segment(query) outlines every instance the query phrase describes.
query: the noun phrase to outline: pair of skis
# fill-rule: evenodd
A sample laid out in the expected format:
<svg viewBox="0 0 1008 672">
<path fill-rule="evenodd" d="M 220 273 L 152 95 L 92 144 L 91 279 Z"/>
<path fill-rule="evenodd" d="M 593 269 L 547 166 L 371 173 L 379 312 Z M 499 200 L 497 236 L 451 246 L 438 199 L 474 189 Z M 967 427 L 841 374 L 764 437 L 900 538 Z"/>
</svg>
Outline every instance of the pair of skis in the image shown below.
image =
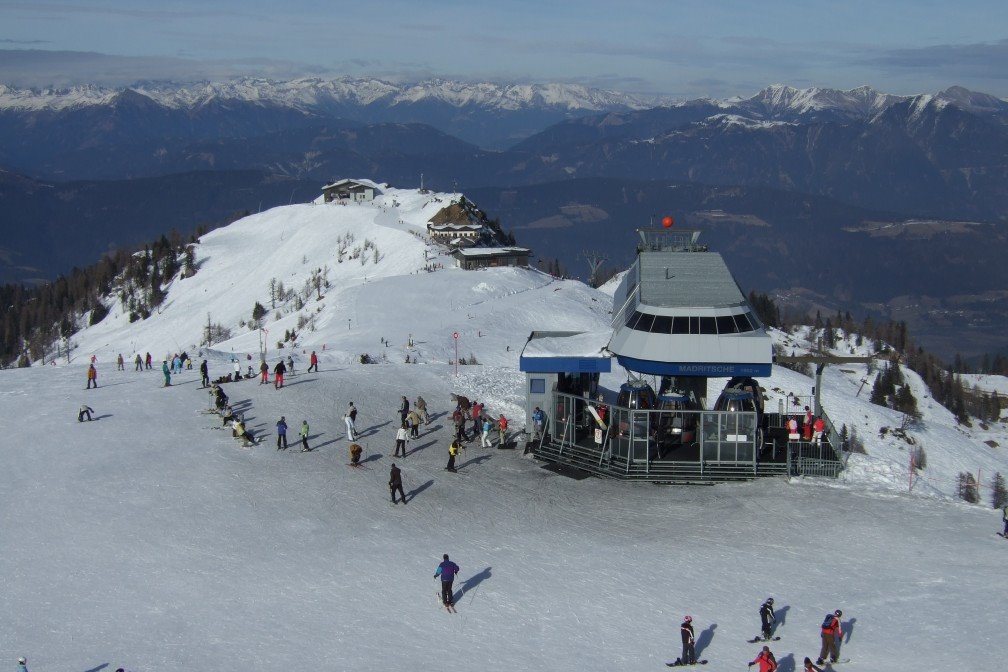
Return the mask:
<svg viewBox="0 0 1008 672">
<path fill-rule="evenodd" d="M 454 605 L 444 604 L 442 601 L 440 593 L 436 592 L 436 603 L 439 605 L 444 607 L 448 613 L 453 613 L 457 614 L 457 610 L 455 609 Z"/>
</svg>

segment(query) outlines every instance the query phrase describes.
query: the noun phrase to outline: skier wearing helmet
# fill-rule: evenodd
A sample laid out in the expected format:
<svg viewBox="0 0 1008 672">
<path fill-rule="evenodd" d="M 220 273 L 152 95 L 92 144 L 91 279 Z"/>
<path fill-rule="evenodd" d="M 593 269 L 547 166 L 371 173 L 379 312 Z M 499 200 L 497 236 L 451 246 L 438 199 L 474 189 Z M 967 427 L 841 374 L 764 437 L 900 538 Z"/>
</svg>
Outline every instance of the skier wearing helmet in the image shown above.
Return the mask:
<svg viewBox="0 0 1008 672">
<path fill-rule="evenodd" d="M 17 672 L 27 672 L 26 661 L 25 657 L 19 657 L 18 661 L 18 665 Z"/>
<path fill-rule="evenodd" d="M 830 657 L 830 662 L 836 663 L 839 657 L 839 640 L 843 635 L 841 621 L 842 611 L 838 609 L 832 614 L 828 614 L 824 620 L 821 629 L 822 647 L 816 665 L 823 665 L 828 654 Z"/>
<path fill-rule="evenodd" d="M 761 606 L 759 611 L 761 619 L 762 635 L 764 640 L 770 640 L 775 622 L 775 616 L 773 608 L 774 600 L 770 596 Z"/>
<path fill-rule="evenodd" d="M 692 624 L 692 616 L 686 615 L 680 627 L 682 643 L 682 653 L 680 659 L 680 665 L 692 665 L 696 664 L 695 644 L 694 632 Z"/>
</svg>

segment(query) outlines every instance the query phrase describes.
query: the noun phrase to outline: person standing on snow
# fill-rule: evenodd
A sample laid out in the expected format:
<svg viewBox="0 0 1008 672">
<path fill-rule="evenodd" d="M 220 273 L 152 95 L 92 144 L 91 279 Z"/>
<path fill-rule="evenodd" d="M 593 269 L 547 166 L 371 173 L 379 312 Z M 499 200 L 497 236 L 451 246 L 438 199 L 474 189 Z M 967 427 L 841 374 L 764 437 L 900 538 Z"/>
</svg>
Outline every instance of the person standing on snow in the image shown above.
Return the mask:
<svg viewBox="0 0 1008 672">
<path fill-rule="evenodd" d="M 309 426 L 305 419 L 300 430 L 300 434 L 302 445 L 302 452 L 306 452 L 310 451 L 307 440 L 308 440 Z"/>
<path fill-rule="evenodd" d="M 276 423 L 277 431 L 277 450 L 286 450 L 288 447 L 286 435 L 287 427 L 284 416 L 281 416 L 280 420 Z"/>
<path fill-rule="evenodd" d="M 92 421 L 92 414 L 95 411 L 90 407 L 86 405 L 81 405 L 78 416 L 78 422 L 83 422 L 85 417 L 86 417 L 88 421 Z"/>
<path fill-rule="evenodd" d="M 407 415 L 407 424 L 410 434 L 410 438 L 419 438 L 419 433 L 420 417 L 415 410 L 411 410 Z"/>
<path fill-rule="evenodd" d="M 682 646 L 682 654 L 679 660 L 682 665 L 696 665 L 695 643 L 694 632 L 692 624 L 692 616 L 686 615 L 680 628 L 681 632 Z"/>
<path fill-rule="evenodd" d="M 263 358 L 259 368 L 261 376 L 260 385 L 268 382 L 268 378 L 269 368 L 267 364 Z M 236 376 L 240 371 L 240 365 L 236 365 Z"/>
<path fill-rule="evenodd" d="M 440 577 L 442 586 L 441 593 L 442 604 L 446 607 L 454 607 L 454 600 L 452 584 L 456 575 L 460 570 L 459 566 L 450 560 L 448 554 L 443 554 L 443 560 L 439 565 L 434 575 L 435 578 Z"/>
<path fill-rule="evenodd" d="M 489 438 L 489 433 L 493 428 L 493 424 L 489 417 L 485 417 L 483 421 L 481 443 L 481 447 L 486 448 L 491 448 L 492 444 Z"/>
<path fill-rule="evenodd" d="M 344 418 L 347 430 L 347 437 L 349 441 L 355 441 L 357 437 L 355 426 L 355 421 L 357 414 L 357 410 L 352 401 L 348 405 Z"/>
<path fill-rule="evenodd" d="M 398 503 L 396 496 L 397 491 L 400 494 L 403 504 L 407 503 L 406 497 L 403 488 L 401 470 L 397 467 L 395 463 L 391 463 L 389 485 L 393 505 Z"/>
<path fill-rule="evenodd" d="M 424 425 L 428 425 L 430 421 L 427 411 L 427 406 L 426 402 L 419 394 L 414 406 Z"/>
<path fill-rule="evenodd" d="M 508 421 L 506 417 L 501 413 L 498 420 L 499 440 L 498 448 L 502 448 L 505 446 L 506 436 L 508 425 Z"/>
<path fill-rule="evenodd" d="M 119 352 L 117 359 L 117 370 L 122 371 L 124 371 L 124 360 L 123 355 Z"/>
<path fill-rule="evenodd" d="M 455 460 L 461 448 L 461 443 L 457 440 L 453 440 L 448 449 L 449 457 L 448 462 L 445 469 L 451 472 L 456 472 L 455 464 Z"/>
<path fill-rule="evenodd" d="M 482 414 L 485 405 L 477 401 L 472 404 L 471 411 L 471 417 L 473 421 L 472 434 L 470 441 L 474 440 L 479 436 Z"/>
<path fill-rule="evenodd" d="M 813 444 L 819 446 L 821 442 L 825 427 L 824 420 L 820 417 L 816 417 L 813 422 Z"/>
<path fill-rule="evenodd" d="M 152 367 L 152 356 L 149 351 L 145 353 L 145 369 L 149 371 Z"/>
<path fill-rule="evenodd" d="M 143 361 L 139 353 L 136 353 L 134 361 L 135 365 L 135 371 L 143 371 Z"/>
<path fill-rule="evenodd" d="M 454 435 L 455 441 L 461 442 L 465 440 L 465 418 L 463 413 L 460 409 L 456 409 L 452 416 L 455 431 Z"/>
<path fill-rule="evenodd" d="M 294 362 L 292 356 L 288 354 L 286 369 L 292 377 L 294 374 Z"/>
<path fill-rule="evenodd" d="M 283 379 L 286 372 L 286 367 L 281 359 L 275 366 L 274 369 L 274 381 L 275 389 L 279 389 L 283 387 Z"/>
<path fill-rule="evenodd" d="M 748 663 L 749 666 L 758 665 L 759 667 L 759 672 L 775 672 L 777 669 L 777 663 L 775 658 L 768 646 L 763 646 L 763 648 L 754 660 Z"/>
<path fill-rule="evenodd" d="M 775 623 L 775 616 L 773 608 L 774 600 L 770 596 L 761 606 L 759 611 L 761 622 L 762 635 L 764 640 L 771 640 L 773 626 Z"/>
<path fill-rule="evenodd" d="M 830 662 L 835 663 L 839 657 L 839 639 L 843 637 L 842 625 L 840 619 L 842 615 L 842 611 L 838 609 L 831 615 L 827 615 L 821 627 L 821 632 L 822 646 L 818 660 L 816 662 L 817 665 L 823 665 L 828 654 L 830 657 Z"/>
<path fill-rule="evenodd" d="M 91 389 L 92 387 L 97 388 L 97 374 L 95 366 L 93 362 L 88 366 L 87 377 L 87 385 L 86 389 Z"/>
<path fill-rule="evenodd" d="M 171 373 L 168 364 L 167 360 L 163 360 L 162 368 L 162 372 L 164 377 L 164 383 L 163 387 L 171 386 Z"/>
<path fill-rule="evenodd" d="M 532 414 L 533 427 L 534 429 L 533 441 L 538 441 L 542 435 L 545 416 L 540 407 L 536 406 Z"/>
<path fill-rule="evenodd" d="M 28 672 L 26 665 L 26 660 L 23 656 L 18 659 L 18 665 L 17 672 Z"/>
<path fill-rule="evenodd" d="M 397 431 L 395 442 L 395 449 L 394 456 L 399 457 L 401 449 L 403 459 L 406 457 L 406 453 L 407 433 L 405 424 L 403 424 Z"/>
<path fill-rule="evenodd" d="M 206 359 L 203 359 L 200 366 L 200 370 L 202 382 L 201 383 L 201 388 L 207 388 L 210 384 L 210 380 L 208 372 L 208 364 Z"/>
<path fill-rule="evenodd" d="M 316 352 L 312 351 L 310 358 L 310 365 L 307 371 L 310 372 L 314 369 L 317 374 L 318 370 L 318 358 Z"/>
<path fill-rule="evenodd" d="M 403 394 L 398 410 L 400 417 L 400 426 L 405 425 L 406 417 L 409 412 L 409 402 L 406 396 Z"/>
</svg>

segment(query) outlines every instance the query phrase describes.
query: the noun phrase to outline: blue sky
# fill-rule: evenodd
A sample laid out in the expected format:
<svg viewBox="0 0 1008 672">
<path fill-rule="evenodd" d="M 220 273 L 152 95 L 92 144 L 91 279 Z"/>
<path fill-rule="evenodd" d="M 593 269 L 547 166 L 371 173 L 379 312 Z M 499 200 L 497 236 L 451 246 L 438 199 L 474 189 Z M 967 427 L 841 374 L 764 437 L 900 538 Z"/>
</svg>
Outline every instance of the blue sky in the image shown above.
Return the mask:
<svg viewBox="0 0 1008 672">
<path fill-rule="evenodd" d="M 626 91 L 685 97 L 750 94 L 770 83 L 848 88 L 864 84 L 897 94 L 932 92 L 956 84 L 1008 98 L 1008 0 L 921 0 L 747 1 L 644 0 L 551 2 L 520 0 L 407 0 L 345 2 L 194 0 L 131 1 L 119 0 L 0 0 L 0 81 L 18 85 L 63 85 L 86 81 L 118 85 L 146 79 L 214 79 L 246 74 L 285 78 L 299 76 L 376 76 L 401 82 L 436 77 L 466 80 L 574 82 Z"/>
</svg>

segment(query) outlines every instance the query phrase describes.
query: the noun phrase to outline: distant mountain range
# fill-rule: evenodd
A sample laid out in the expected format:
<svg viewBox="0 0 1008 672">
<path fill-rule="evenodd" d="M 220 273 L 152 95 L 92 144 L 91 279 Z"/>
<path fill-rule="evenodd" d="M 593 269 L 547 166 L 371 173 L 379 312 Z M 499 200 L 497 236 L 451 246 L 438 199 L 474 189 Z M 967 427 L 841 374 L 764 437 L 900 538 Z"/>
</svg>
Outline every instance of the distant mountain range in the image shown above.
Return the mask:
<svg viewBox="0 0 1008 672">
<path fill-rule="evenodd" d="M 42 179 L 115 179 L 200 170 L 255 170 L 320 181 L 347 174 L 400 183 L 418 183 L 422 172 L 435 188 L 517 186 L 582 177 L 653 179 L 767 187 L 823 195 L 857 206 L 923 216 L 1001 221 L 1008 217 L 1008 101 L 954 87 L 934 95 L 894 96 L 863 87 L 847 91 L 771 86 L 751 98 L 703 99 L 645 108 L 646 100 L 581 87 L 472 85 L 436 80 L 408 87 L 373 80 L 310 80 L 277 83 L 254 79 L 192 87 L 139 87 L 115 91 L 90 87 L 48 92 L 0 87 L 0 167 Z M 521 135 L 529 136 L 500 152 L 485 147 Z"/>
<path fill-rule="evenodd" d="M 425 123 L 477 145 L 500 149 L 566 118 L 597 112 L 642 109 L 657 104 L 661 100 L 569 84 L 523 84 L 467 83 L 438 79 L 403 86 L 376 79 L 302 79 L 287 81 L 245 78 L 225 82 L 182 85 L 150 84 L 118 89 L 95 86 L 82 86 L 65 89 L 24 89 L 0 85 L 0 130 L 13 125 L 28 135 L 23 147 L 45 149 L 43 130 L 53 126 L 73 128 L 83 143 L 128 142 L 140 139 L 145 146 L 156 139 L 182 141 L 235 137 L 285 129 L 302 123 L 337 120 L 368 123 Z M 18 137 L 4 137 L 4 146 Z"/>
<path fill-rule="evenodd" d="M 87 263 L 107 247 L 146 241 L 173 227 L 186 234 L 197 226 L 222 224 L 234 212 L 311 199 L 333 177 L 363 177 L 400 186 L 420 186 L 466 193 L 543 256 L 556 257 L 577 273 L 584 247 L 612 250 L 613 263 L 627 261 L 614 241 L 627 238 L 653 215 L 671 214 L 684 224 L 706 227 L 711 245 L 725 250 L 749 288 L 778 291 L 806 305 L 860 307 L 924 322 L 952 344 L 956 326 L 966 324 L 979 343 L 1008 326 L 1008 317 L 989 309 L 1008 280 L 1000 274 L 1008 247 L 1001 229 L 1008 216 L 1008 101 L 956 87 L 934 94 L 901 97 L 863 87 L 847 91 L 770 86 L 755 95 L 722 100 L 656 101 L 576 86 L 469 84 L 438 80 L 405 86 L 374 80 L 299 80 L 286 82 L 248 79 L 196 86 L 143 85 L 117 90 L 89 86 L 59 91 L 0 87 L 0 180 L 0 215 L 7 233 L 0 250 L 0 276 L 11 281 L 44 278 Z"/>
</svg>

